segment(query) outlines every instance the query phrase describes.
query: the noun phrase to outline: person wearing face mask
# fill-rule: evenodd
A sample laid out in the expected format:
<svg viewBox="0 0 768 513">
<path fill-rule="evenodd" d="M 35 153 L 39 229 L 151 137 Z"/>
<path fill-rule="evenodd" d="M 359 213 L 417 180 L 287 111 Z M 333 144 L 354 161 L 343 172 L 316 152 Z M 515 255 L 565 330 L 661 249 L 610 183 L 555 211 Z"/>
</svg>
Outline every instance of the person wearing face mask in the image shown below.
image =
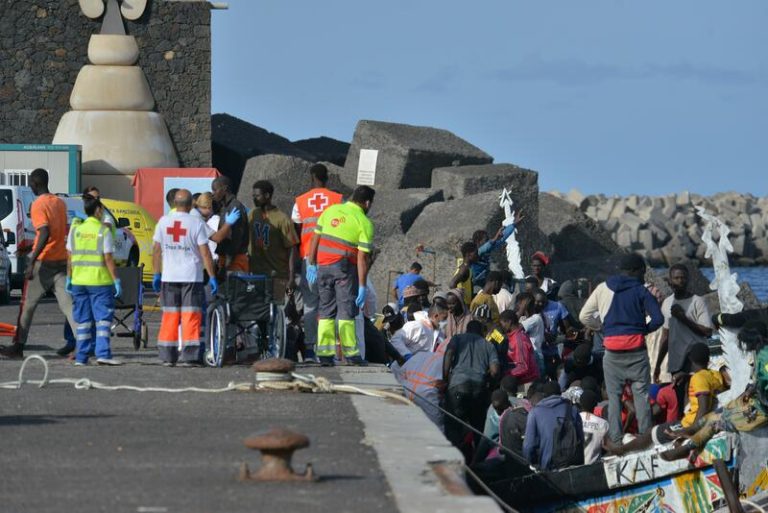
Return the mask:
<svg viewBox="0 0 768 513">
<path fill-rule="evenodd" d="M 252 196 L 255 208 L 250 212 L 248 221 L 250 237 L 249 254 L 249 269 L 251 273 L 271 276 L 273 283 L 273 299 L 279 303 L 283 303 L 286 296 L 290 296 L 294 289 L 294 271 L 298 253 L 299 238 L 289 217 L 272 204 L 274 189 L 273 185 L 265 180 L 259 180 L 252 185 Z"/>
<path fill-rule="evenodd" d="M 336 324 L 343 354 L 348 364 L 355 365 L 368 365 L 361 356 L 358 346 L 354 320 L 360 308 L 364 306 L 368 290 L 367 281 L 374 236 L 374 227 L 367 214 L 373 203 L 375 190 L 365 185 L 355 188 L 349 202 L 329 206 L 322 214 L 317 222 L 307 258 L 306 278 L 310 285 L 317 283 L 319 296 L 317 356 L 323 366 L 333 366 L 336 344 Z"/>
<path fill-rule="evenodd" d="M 394 334 L 391 339 L 392 346 L 407 360 L 413 355 L 420 352 L 433 352 L 444 339 L 443 333 L 448 323 L 448 309 L 434 303 L 427 313 L 417 312 L 414 320 L 406 322 L 401 329 Z"/>
</svg>

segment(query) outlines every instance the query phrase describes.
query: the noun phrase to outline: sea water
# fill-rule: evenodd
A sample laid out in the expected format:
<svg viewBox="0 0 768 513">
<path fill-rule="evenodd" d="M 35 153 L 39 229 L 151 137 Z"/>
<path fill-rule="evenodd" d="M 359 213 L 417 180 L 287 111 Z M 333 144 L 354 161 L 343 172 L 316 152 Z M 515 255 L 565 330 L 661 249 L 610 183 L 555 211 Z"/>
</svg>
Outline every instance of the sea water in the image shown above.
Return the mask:
<svg viewBox="0 0 768 513">
<path fill-rule="evenodd" d="M 731 267 L 731 272 L 737 273 L 739 282 L 747 282 L 751 287 L 758 299 L 763 303 L 768 303 L 768 267 Z M 707 279 L 712 280 L 714 276 L 714 270 L 710 267 L 702 267 L 701 270 Z"/>
</svg>

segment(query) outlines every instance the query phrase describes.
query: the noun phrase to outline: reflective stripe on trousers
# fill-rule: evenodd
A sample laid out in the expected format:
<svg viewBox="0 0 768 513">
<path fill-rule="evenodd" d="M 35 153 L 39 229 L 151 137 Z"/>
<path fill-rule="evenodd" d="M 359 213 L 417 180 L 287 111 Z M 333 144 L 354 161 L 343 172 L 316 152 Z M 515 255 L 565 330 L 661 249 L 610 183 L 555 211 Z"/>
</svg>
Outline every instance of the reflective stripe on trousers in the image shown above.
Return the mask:
<svg viewBox="0 0 768 513">
<path fill-rule="evenodd" d="M 199 355 L 198 350 L 200 343 L 200 333 L 202 322 L 202 307 L 204 300 L 204 288 L 202 283 L 195 282 L 189 283 L 173 283 L 163 282 L 162 286 L 161 295 L 163 307 L 162 319 L 157 342 L 160 358 L 166 362 L 176 362 L 179 358 L 179 324 L 181 328 L 181 360 L 186 361 L 197 361 Z"/>
</svg>

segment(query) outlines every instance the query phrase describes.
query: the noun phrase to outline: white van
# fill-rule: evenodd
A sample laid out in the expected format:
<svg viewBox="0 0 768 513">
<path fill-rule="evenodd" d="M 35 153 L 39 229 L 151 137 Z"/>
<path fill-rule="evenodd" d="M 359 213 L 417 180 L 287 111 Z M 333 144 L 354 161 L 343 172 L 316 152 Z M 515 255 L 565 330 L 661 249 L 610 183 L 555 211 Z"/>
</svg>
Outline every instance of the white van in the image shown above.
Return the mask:
<svg viewBox="0 0 768 513">
<path fill-rule="evenodd" d="M 0 186 L 0 221 L 11 265 L 11 288 L 22 288 L 26 260 L 25 256 L 31 251 L 34 241 L 35 233 L 30 216 L 30 208 L 35 196 L 30 188 L 26 186 Z"/>
</svg>

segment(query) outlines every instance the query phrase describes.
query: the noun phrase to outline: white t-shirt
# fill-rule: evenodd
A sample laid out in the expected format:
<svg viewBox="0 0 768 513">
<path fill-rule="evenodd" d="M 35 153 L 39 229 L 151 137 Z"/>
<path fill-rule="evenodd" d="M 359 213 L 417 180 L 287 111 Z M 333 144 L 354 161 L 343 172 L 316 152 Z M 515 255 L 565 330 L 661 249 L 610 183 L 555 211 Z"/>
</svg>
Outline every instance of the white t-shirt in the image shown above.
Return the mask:
<svg viewBox="0 0 768 513">
<path fill-rule="evenodd" d="M 295 202 L 292 208 L 291 219 L 294 223 L 299 224 L 303 223 L 301 216 L 299 212 L 298 206 Z"/>
<path fill-rule="evenodd" d="M 423 351 L 431 352 L 436 345 L 440 336 L 438 331 L 433 329 L 431 322 L 427 319 L 420 318 L 420 319 L 406 322 L 403 327 L 394 334 L 390 342 L 401 355 L 413 354 Z"/>
<path fill-rule="evenodd" d="M 159 243 L 162 250 L 162 281 L 167 282 L 186 283 L 203 282 L 203 263 L 199 247 L 208 243 L 208 228 L 202 218 L 189 213 L 176 211 L 162 217 L 156 226 L 153 241 Z"/>
<path fill-rule="evenodd" d="M 602 443 L 605 436 L 608 432 L 609 428 L 608 422 L 604 419 L 596 415 L 586 412 L 580 412 L 585 440 L 584 447 L 584 464 L 589 464 L 593 463 L 599 459 L 602 451 Z"/>
<path fill-rule="evenodd" d="M 510 291 L 505 288 L 501 288 L 498 294 L 495 294 L 493 297 L 496 304 L 500 313 L 506 310 L 513 310 L 514 308 L 515 297 Z"/>
<path fill-rule="evenodd" d="M 670 295 L 661 303 L 661 311 L 664 317 L 664 323 L 663 327 L 669 330 L 668 361 L 668 371 L 674 375 L 685 367 L 687 354 L 691 347 L 697 343 L 706 343 L 706 338 L 695 333 L 671 314 L 672 305 L 679 304 L 683 309 L 687 318 L 700 325 L 712 328 L 711 317 L 705 302 L 700 296 L 696 295 L 680 300 L 676 299 L 674 295 Z"/>
<path fill-rule="evenodd" d="M 218 230 L 220 219 L 219 215 L 212 215 L 206 222 L 207 230 L 207 234 L 209 238 L 215 234 Z M 218 261 L 218 254 L 216 254 L 217 243 L 209 239 L 208 244 L 214 262 Z"/>
<path fill-rule="evenodd" d="M 524 329 L 530 338 L 535 351 L 540 352 L 542 351 L 542 347 L 544 342 L 545 328 L 543 319 L 540 314 L 535 314 L 520 321 Z"/>
</svg>

